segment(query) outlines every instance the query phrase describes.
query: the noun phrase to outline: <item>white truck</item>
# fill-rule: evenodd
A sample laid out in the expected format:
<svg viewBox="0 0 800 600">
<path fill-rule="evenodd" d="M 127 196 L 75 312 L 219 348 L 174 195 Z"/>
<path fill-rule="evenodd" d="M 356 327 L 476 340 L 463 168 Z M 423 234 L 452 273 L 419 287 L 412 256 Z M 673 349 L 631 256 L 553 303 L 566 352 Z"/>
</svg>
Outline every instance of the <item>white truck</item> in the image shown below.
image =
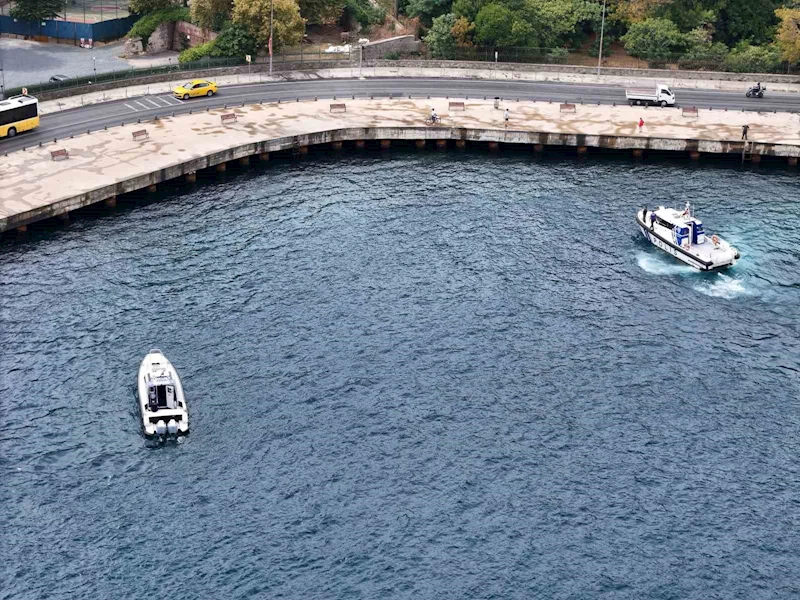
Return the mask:
<svg viewBox="0 0 800 600">
<path fill-rule="evenodd" d="M 626 89 L 626 97 L 630 105 L 660 105 L 661 107 L 672 106 L 675 104 L 675 96 L 668 86 L 663 84 L 657 84 L 652 87 Z"/>
</svg>

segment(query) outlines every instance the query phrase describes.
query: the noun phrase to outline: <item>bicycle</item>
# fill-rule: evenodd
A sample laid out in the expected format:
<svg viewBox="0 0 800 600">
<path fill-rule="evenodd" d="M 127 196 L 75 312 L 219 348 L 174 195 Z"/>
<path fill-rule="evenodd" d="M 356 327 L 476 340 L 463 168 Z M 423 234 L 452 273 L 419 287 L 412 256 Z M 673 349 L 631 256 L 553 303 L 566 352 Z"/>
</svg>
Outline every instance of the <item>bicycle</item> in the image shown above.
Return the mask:
<svg viewBox="0 0 800 600">
<path fill-rule="evenodd" d="M 429 126 L 437 124 L 441 124 L 442 118 L 438 116 L 434 117 L 430 116 L 426 118 L 424 122 L 426 126 Z"/>
</svg>

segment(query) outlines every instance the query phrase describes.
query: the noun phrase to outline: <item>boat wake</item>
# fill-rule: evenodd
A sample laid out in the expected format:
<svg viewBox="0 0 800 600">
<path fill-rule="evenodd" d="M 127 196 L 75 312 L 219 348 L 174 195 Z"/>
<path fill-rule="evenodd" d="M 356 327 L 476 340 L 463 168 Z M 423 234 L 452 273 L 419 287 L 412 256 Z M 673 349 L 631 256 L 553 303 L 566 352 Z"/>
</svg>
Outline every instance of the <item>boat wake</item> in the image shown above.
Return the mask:
<svg viewBox="0 0 800 600">
<path fill-rule="evenodd" d="M 706 281 L 699 282 L 693 286 L 696 291 L 712 297 L 717 297 L 725 299 L 731 299 L 745 295 L 751 295 L 751 293 L 744 285 L 742 280 L 718 272 L 714 278 Z"/>
<path fill-rule="evenodd" d="M 665 259 L 660 256 L 656 256 L 643 252 L 637 254 L 636 259 L 638 266 L 647 273 L 658 275 L 680 275 L 696 273 L 698 271 L 687 265 L 679 263 L 670 257 Z"/>
<path fill-rule="evenodd" d="M 690 276 L 701 279 L 694 282 L 692 287 L 695 291 L 711 297 L 729 299 L 754 294 L 745 285 L 742 279 L 721 273 L 705 274 L 698 271 L 687 265 L 680 264 L 668 257 L 655 256 L 642 252 L 637 254 L 636 259 L 637 265 L 647 273 L 655 275 L 669 275 Z"/>
</svg>

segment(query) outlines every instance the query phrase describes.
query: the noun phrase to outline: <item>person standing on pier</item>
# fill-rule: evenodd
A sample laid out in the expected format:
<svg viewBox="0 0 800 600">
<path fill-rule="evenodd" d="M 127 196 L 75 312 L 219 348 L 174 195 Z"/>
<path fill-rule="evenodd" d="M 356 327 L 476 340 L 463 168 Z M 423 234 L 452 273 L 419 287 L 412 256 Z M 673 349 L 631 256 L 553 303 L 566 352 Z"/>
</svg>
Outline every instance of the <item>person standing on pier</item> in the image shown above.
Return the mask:
<svg viewBox="0 0 800 600">
<path fill-rule="evenodd" d="M 639 133 L 641 133 L 644 125 L 644 122 L 641 116 L 638 123 Z"/>
<path fill-rule="evenodd" d="M 746 124 L 742 126 L 742 140 L 746 140 L 748 139 L 748 135 L 749 125 Z"/>
<path fill-rule="evenodd" d="M 509 120 L 509 111 L 507 107 L 504 112 L 504 127 L 506 127 L 507 128 Z"/>
</svg>

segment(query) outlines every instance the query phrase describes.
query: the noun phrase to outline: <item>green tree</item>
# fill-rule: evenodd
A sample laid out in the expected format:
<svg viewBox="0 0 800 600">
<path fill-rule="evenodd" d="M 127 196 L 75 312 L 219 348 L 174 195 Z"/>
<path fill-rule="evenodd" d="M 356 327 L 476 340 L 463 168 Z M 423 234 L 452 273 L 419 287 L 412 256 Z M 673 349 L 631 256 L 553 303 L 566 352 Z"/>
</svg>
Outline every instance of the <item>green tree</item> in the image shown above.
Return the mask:
<svg viewBox="0 0 800 600">
<path fill-rule="evenodd" d="M 130 11 L 133 13 L 145 15 L 168 8 L 175 6 L 175 4 L 170 0 L 130 0 Z"/>
<path fill-rule="evenodd" d="M 651 18 L 639 23 L 632 24 L 627 33 L 621 38 L 625 45 L 625 49 L 630 55 L 651 60 L 668 58 L 674 53 L 682 50 L 685 46 L 685 38 L 673 22 L 662 18 Z"/>
<path fill-rule="evenodd" d="M 780 19 L 780 23 L 776 36 L 776 42 L 781 52 L 782 58 L 790 63 L 800 63 L 800 6 L 797 8 L 787 8 L 779 9 L 775 11 L 776 16 Z"/>
<path fill-rule="evenodd" d="M 779 71 L 781 66 L 781 57 L 780 50 L 775 46 L 752 46 L 743 41 L 729 54 L 725 62 L 725 68 L 730 71 L 742 73 L 763 73 Z"/>
<path fill-rule="evenodd" d="M 729 46 L 733 46 L 743 41 L 755 44 L 764 44 L 771 40 L 778 22 L 775 12 L 781 5 L 780 0 L 719 0 L 716 9 L 717 19 L 715 23 L 716 31 L 716 39 L 725 43 Z"/>
<path fill-rule="evenodd" d="M 225 22 L 229 20 L 232 9 L 232 0 L 192 0 L 191 9 L 191 15 L 192 21 L 202 28 L 218 31 L 222 28 Z"/>
<path fill-rule="evenodd" d="M 335 22 L 339 20 L 343 13 L 345 5 L 345 0 L 299 0 L 300 14 L 310 24 L 325 24 Z"/>
<path fill-rule="evenodd" d="M 267 48 L 270 32 L 270 3 L 273 1 L 274 7 L 274 26 L 273 51 L 285 46 L 292 46 L 298 44 L 302 41 L 305 29 L 305 20 L 301 17 L 298 4 L 292 0 L 234 0 L 233 15 L 233 22 L 247 30 L 257 41 L 259 47 Z"/>
<path fill-rule="evenodd" d="M 474 22 L 480 9 L 487 4 L 486 0 L 454 0 L 452 7 L 452 12 L 458 17 L 464 17 L 470 22 Z"/>
<path fill-rule="evenodd" d="M 457 21 L 456 15 L 449 13 L 433 19 L 432 25 L 427 35 L 423 38 L 429 49 L 433 57 L 438 58 L 451 59 L 455 58 L 456 45 L 456 40 L 453 34 L 453 29 Z"/>
<path fill-rule="evenodd" d="M 713 25 L 716 21 L 716 15 L 713 8 L 718 2 L 718 0 L 670 0 L 670 3 L 659 5 L 653 9 L 654 16 L 665 18 L 674 22 L 681 31 L 689 31 L 701 27 L 708 27 Z"/>
<path fill-rule="evenodd" d="M 511 10 L 505 6 L 495 3 L 491 3 L 481 8 L 475 19 L 475 38 L 479 43 L 498 47 L 522 45 L 523 38 L 529 34 L 531 28 L 529 23 L 527 23 Z"/>
<path fill-rule="evenodd" d="M 63 0 L 17 0 L 10 12 L 11 16 L 16 19 L 31 21 L 40 21 L 55 18 L 64 7 Z"/>
<path fill-rule="evenodd" d="M 255 55 L 257 51 L 258 40 L 245 27 L 228 21 L 224 26 L 220 35 L 216 38 L 214 47 L 211 53 L 212 56 L 223 57 L 237 57 L 242 58 L 248 55 Z"/>
<path fill-rule="evenodd" d="M 442 16 L 448 12 L 452 4 L 451 0 L 407 0 L 405 8 L 406 14 L 411 17 L 419 17 L 422 22 L 426 24 L 432 23 L 432 19 L 438 16 Z"/>
</svg>

